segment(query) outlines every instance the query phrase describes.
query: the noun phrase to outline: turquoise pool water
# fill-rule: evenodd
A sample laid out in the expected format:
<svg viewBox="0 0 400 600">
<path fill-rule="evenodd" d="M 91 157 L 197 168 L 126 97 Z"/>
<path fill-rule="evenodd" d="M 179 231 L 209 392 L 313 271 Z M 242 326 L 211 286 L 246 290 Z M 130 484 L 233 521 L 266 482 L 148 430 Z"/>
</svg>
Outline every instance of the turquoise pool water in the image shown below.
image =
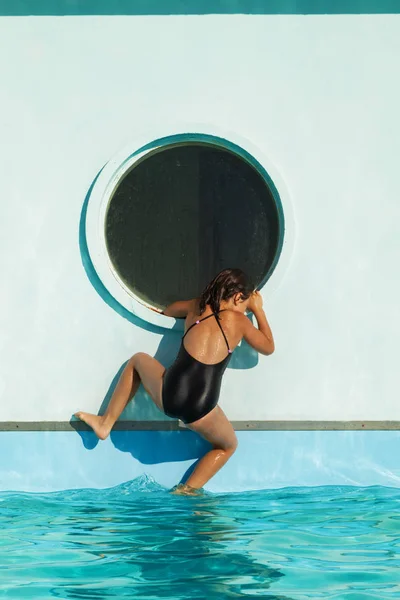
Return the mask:
<svg viewBox="0 0 400 600">
<path fill-rule="evenodd" d="M 173 496 L 149 479 L 144 477 L 109 490 L 78 490 L 47 494 L 0 493 L 0 598 L 33 598 L 43 600 L 51 598 L 92 599 L 122 598 L 153 599 L 219 598 L 318 599 L 371 599 L 400 598 L 400 490 L 378 486 L 366 488 L 344 487 L 290 488 L 233 494 L 206 494 L 196 497 Z"/>
</svg>

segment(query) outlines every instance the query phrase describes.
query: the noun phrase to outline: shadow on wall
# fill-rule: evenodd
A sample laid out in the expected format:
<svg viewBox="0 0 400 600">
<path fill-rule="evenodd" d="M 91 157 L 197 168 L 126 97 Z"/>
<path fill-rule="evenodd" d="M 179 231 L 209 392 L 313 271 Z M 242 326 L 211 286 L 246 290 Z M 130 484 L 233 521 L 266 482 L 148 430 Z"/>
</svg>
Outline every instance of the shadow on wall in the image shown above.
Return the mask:
<svg viewBox="0 0 400 600">
<path fill-rule="evenodd" d="M 115 447 L 122 452 L 128 452 L 137 460 L 144 464 L 192 460 L 202 457 L 211 446 L 199 436 L 192 431 L 182 431 L 179 436 L 169 431 L 162 431 L 144 432 L 136 431 L 134 435 L 129 431 L 113 431 L 110 437 Z M 103 284 L 97 274 L 90 257 L 86 239 L 86 216 L 88 203 L 92 189 L 101 171 L 100 171 L 90 187 L 84 201 L 79 226 L 79 243 L 82 263 L 91 284 L 104 301 L 115 311 L 134 325 L 152 333 L 164 334 L 155 355 L 156 359 L 166 368 L 173 362 L 178 352 L 181 341 L 182 330 L 177 322 L 171 330 L 166 330 L 148 323 L 137 317 L 124 308 L 108 291 Z M 138 421 L 171 420 L 162 413 L 149 397 L 141 385 L 133 400 L 129 403 L 121 416 L 121 420 Z M 229 367 L 235 369 L 248 369 L 254 367 L 258 362 L 258 353 L 243 341 L 235 350 L 232 356 Z M 98 414 L 104 414 L 119 378 L 126 364 L 126 361 L 116 374 L 101 404 Z M 85 448 L 90 450 L 96 447 L 99 440 L 92 431 L 78 431 Z M 185 480 L 193 469 L 193 465 L 182 479 Z M 154 439 L 149 445 L 149 435 Z"/>
</svg>

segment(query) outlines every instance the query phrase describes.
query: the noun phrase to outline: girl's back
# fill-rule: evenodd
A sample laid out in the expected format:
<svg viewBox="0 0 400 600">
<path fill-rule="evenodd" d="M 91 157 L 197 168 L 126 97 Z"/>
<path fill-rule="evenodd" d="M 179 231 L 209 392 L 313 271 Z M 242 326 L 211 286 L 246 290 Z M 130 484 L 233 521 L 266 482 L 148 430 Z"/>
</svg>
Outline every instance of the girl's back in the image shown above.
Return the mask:
<svg viewBox="0 0 400 600">
<path fill-rule="evenodd" d="M 188 353 L 197 360 L 209 365 L 218 363 L 226 358 L 227 354 L 237 346 L 243 337 L 243 315 L 230 309 L 223 309 L 217 314 L 213 312 L 210 306 L 207 306 L 203 314 L 200 314 L 198 302 L 194 300 L 192 309 L 188 314 L 185 321 L 185 334 L 183 343 Z"/>
<path fill-rule="evenodd" d="M 217 404 L 221 385 L 222 377 L 231 357 L 231 350 L 227 339 L 220 322 L 220 314 L 211 312 L 200 319 L 195 319 L 190 325 L 182 339 L 180 350 L 174 363 L 166 371 L 163 378 L 162 397 L 164 411 L 169 417 L 181 419 L 185 423 L 191 423 L 197 421 L 210 412 Z M 225 347 L 223 357 L 216 360 L 217 355 L 221 354 L 221 346 L 215 340 L 218 333 Z M 192 350 L 188 349 L 185 344 L 186 334 L 192 338 Z M 213 321 L 220 332 L 213 331 L 210 326 L 209 321 Z M 203 332 L 199 331 L 207 324 Z"/>
</svg>

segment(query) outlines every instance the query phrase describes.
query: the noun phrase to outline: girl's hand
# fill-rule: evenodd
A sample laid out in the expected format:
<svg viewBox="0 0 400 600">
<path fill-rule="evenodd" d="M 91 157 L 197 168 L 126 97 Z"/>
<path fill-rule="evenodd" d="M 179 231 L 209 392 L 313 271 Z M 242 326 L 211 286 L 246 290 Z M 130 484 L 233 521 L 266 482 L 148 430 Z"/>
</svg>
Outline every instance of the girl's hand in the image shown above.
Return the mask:
<svg viewBox="0 0 400 600">
<path fill-rule="evenodd" d="M 263 305 L 263 299 L 261 295 L 258 291 L 256 291 L 251 296 L 247 307 L 249 311 L 254 313 L 256 311 L 262 309 Z"/>
</svg>

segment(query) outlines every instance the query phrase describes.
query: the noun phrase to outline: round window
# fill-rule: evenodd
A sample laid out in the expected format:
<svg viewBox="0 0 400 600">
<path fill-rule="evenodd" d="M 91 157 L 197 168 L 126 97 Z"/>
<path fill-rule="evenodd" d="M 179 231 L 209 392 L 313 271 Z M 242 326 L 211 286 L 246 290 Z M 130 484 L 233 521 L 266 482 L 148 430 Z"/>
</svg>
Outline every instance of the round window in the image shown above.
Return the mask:
<svg viewBox="0 0 400 600">
<path fill-rule="evenodd" d="M 177 299 L 189 299 L 197 296 L 210 279 L 221 270 L 228 267 L 239 267 L 249 274 L 258 287 L 269 278 L 277 262 L 282 244 L 283 224 L 274 193 L 266 179 L 250 162 L 226 148 L 210 143 L 193 142 L 169 144 L 148 153 L 123 174 L 113 191 L 105 213 L 105 240 L 107 250 L 115 275 L 132 295 L 147 304 L 160 309 Z"/>
</svg>

